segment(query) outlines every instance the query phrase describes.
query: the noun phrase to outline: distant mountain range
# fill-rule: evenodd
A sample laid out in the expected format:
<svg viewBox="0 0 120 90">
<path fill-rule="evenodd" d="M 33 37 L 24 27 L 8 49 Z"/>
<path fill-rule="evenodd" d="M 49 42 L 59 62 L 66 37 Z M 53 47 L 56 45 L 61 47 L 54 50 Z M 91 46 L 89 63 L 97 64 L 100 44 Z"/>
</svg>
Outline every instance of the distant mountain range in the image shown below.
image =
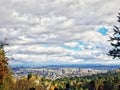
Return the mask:
<svg viewBox="0 0 120 90">
<path fill-rule="evenodd" d="M 85 68 L 98 69 L 106 69 L 104 70 L 109 69 L 107 70 L 112 69 L 116 69 L 120 68 L 120 65 L 106 65 L 96 64 L 98 65 L 94 64 L 83 64 L 85 65 L 81 64 L 70 64 L 66 65 L 44 65 L 30 66 L 11 66 L 11 68 Z"/>
</svg>

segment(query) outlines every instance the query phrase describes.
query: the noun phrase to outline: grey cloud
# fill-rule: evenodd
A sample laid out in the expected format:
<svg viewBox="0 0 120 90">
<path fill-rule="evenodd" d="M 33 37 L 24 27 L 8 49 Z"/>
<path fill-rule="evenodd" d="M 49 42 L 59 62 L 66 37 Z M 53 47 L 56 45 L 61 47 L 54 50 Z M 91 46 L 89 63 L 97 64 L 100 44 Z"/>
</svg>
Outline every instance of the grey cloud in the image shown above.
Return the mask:
<svg viewBox="0 0 120 90">
<path fill-rule="evenodd" d="M 59 63 L 61 59 L 65 62 L 72 60 L 74 61 L 75 60 L 82 59 L 83 61 L 88 60 L 88 62 L 92 60 L 94 61 L 98 55 L 99 56 L 102 52 L 104 55 L 106 49 L 104 48 L 109 45 L 107 45 L 107 37 L 108 36 L 104 37 L 97 32 L 96 33 L 96 28 L 102 26 L 106 26 L 110 27 L 112 25 L 116 22 L 115 17 L 116 14 L 119 8 L 119 5 L 120 1 L 118 0 L 110 0 L 112 1 L 106 0 L 83 0 L 85 1 L 79 0 L 1 0 L 0 3 L 0 37 L 0 41 L 3 41 L 6 37 L 8 38 L 7 42 L 10 43 L 11 56 L 15 53 L 23 55 L 25 54 L 28 55 L 32 54 L 40 59 L 38 61 L 42 59 L 43 61 L 46 60 L 45 62 L 50 62 L 50 60 L 54 62 L 57 58 Z M 54 48 L 63 46 L 65 43 L 70 42 L 77 42 L 80 41 L 84 41 L 89 43 L 93 42 L 96 46 L 97 41 L 104 45 L 103 48 L 97 48 L 95 49 L 100 51 L 100 53 L 96 53 L 96 51 L 93 55 L 87 56 L 83 54 L 81 56 L 78 51 L 76 55 L 75 51 L 70 50 L 68 51 L 64 48 L 65 51 L 60 51 L 54 50 L 53 52 L 50 48 L 51 51 L 38 51 L 36 50 L 32 51 L 28 50 L 29 47 L 33 47 L 34 45 L 38 45 L 35 47 L 41 47 L 41 45 L 50 45 L 49 47 L 54 49 Z M 26 58 L 24 62 L 29 62 L 30 58 Z M 46 55 L 43 59 L 42 55 Z M 19 56 L 19 59 L 24 59 L 21 57 Z M 70 53 L 74 51 L 75 54 Z M 89 49 L 84 47 L 83 49 Z M 89 50 L 90 53 L 93 50 Z M 33 60 L 36 57 L 32 57 Z M 67 58 L 64 61 L 63 58 Z M 19 46 L 15 48 L 14 46 Z M 47 54 L 49 56 L 48 60 Z M 85 52 L 84 50 L 83 53 Z M 41 57 L 38 56 L 40 55 Z M 73 55 L 71 56 L 68 55 Z"/>
</svg>

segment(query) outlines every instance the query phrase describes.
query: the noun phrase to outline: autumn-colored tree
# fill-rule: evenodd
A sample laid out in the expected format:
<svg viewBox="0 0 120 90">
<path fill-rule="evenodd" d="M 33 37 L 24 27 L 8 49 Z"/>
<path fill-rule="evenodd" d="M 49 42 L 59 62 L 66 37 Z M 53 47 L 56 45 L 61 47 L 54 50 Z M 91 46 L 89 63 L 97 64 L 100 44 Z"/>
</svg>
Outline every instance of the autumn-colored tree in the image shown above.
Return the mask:
<svg viewBox="0 0 120 90">
<path fill-rule="evenodd" d="M 8 60 L 10 60 L 6 57 L 5 52 L 3 46 L 5 45 L 2 43 L 0 43 L 0 90 L 2 90 L 2 86 L 3 88 L 5 84 L 6 86 L 6 81 L 8 83 L 10 81 L 9 76 L 11 76 L 10 70 L 8 64 Z"/>
</svg>

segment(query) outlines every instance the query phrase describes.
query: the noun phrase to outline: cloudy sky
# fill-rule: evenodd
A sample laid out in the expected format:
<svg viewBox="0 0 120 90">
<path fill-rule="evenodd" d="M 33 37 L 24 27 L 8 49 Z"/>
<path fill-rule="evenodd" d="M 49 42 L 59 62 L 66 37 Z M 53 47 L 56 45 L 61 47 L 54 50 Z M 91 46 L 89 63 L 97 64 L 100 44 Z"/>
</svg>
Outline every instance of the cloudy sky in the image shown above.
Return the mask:
<svg viewBox="0 0 120 90">
<path fill-rule="evenodd" d="M 0 0 L 0 42 L 3 42 L 6 37 L 8 39 L 5 41 L 11 45 L 5 47 L 5 49 L 9 58 L 14 58 L 9 61 L 9 64 L 14 66 L 15 65 L 32 65 L 32 66 L 36 65 L 71 64 L 120 64 L 120 60 L 116 59 L 112 59 L 106 55 L 106 54 L 111 47 L 108 41 L 106 41 L 110 38 L 108 37 L 114 32 L 112 31 L 113 25 L 118 25 L 116 16 L 119 9 L 120 0 Z"/>
</svg>

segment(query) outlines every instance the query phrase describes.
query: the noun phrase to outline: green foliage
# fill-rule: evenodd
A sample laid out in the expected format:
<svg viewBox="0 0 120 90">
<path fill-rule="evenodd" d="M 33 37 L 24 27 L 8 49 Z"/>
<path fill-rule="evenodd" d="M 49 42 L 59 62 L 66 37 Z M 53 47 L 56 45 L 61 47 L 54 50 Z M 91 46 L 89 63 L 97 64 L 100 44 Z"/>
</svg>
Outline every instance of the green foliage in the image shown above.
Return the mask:
<svg viewBox="0 0 120 90">
<path fill-rule="evenodd" d="M 116 58 L 120 58 L 120 26 L 119 24 L 119 26 L 114 26 L 113 30 L 114 30 L 113 36 L 110 36 L 110 41 L 109 39 L 111 46 L 114 48 L 111 50 L 109 50 L 108 55 L 112 57 L 114 58 L 112 59 Z M 117 18 L 118 16 L 118 20 L 117 20 L 119 23 L 120 24 L 120 13 L 119 12 Z M 116 42 L 116 43 L 115 44 L 115 42 Z"/>
</svg>

